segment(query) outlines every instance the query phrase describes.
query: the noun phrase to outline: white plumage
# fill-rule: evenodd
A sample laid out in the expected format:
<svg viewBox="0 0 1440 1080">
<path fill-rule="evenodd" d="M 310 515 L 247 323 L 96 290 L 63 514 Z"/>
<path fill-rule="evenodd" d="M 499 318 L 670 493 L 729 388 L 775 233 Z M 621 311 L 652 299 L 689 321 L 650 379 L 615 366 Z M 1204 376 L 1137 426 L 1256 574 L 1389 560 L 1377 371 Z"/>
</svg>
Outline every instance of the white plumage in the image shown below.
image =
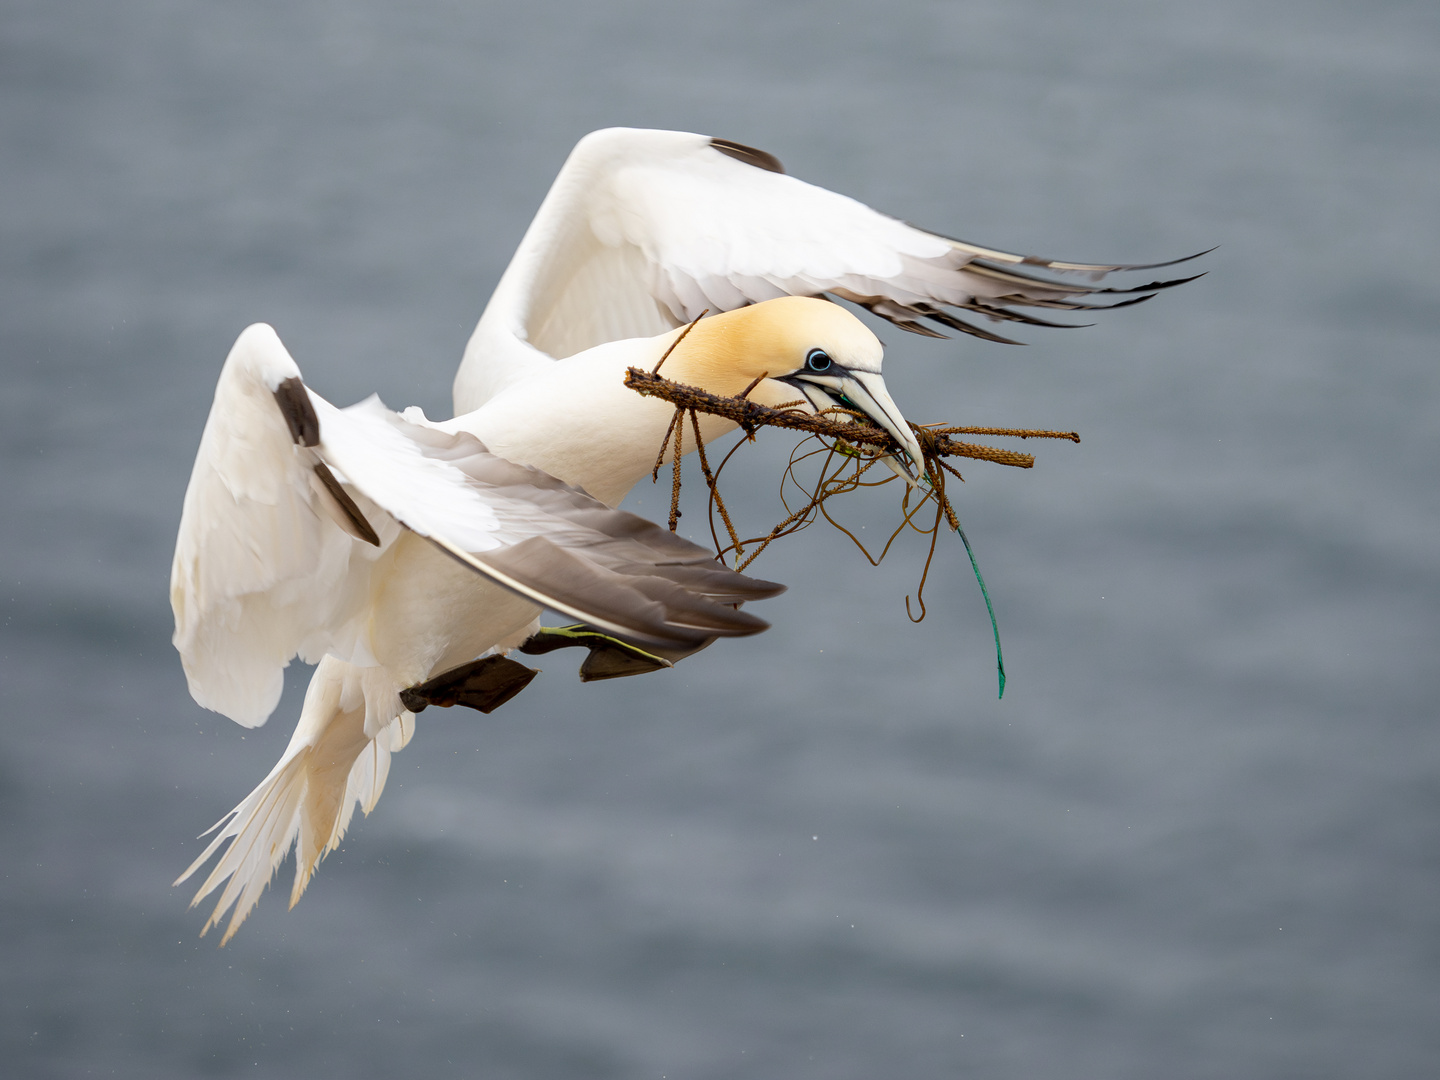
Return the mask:
<svg viewBox="0 0 1440 1080">
<path fill-rule="evenodd" d="M 1098 283 L 1112 271 L 1154 269 L 1171 263 L 1140 265 L 1075 263 L 1018 255 L 953 239 L 909 225 L 849 198 L 786 175 L 773 155 L 724 140 L 684 132 L 615 128 L 590 133 L 577 144 L 554 182 L 499 283 L 468 345 L 453 387 L 457 414 L 476 409 L 497 391 L 560 358 L 612 340 L 655 335 L 693 320 L 705 310 L 722 311 L 786 295 L 831 295 L 855 302 L 910 331 L 937 336 L 929 323 L 999 341 L 1007 340 L 946 310 L 949 306 L 993 320 L 1054 326 L 1017 308 L 1032 307 L 1082 311 L 1137 302 L 1177 280 L 1119 289 Z M 1035 268 L 1083 276 L 1083 282 L 1041 278 Z M 1096 306 L 1094 299 L 1107 296 L 1120 298 Z"/>
<path fill-rule="evenodd" d="M 1024 259 L 928 233 L 782 174 L 769 154 L 687 133 L 615 129 L 586 136 L 572 153 L 495 292 L 466 350 L 455 384 L 457 419 L 434 425 L 414 410 L 395 415 L 374 399 L 341 411 L 312 392 L 271 328 L 255 325 L 241 335 L 224 366 L 185 500 L 172 574 L 175 638 L 195 700 L 250 727 L 263 723 L 279 700 L 285 665 L 295 656 L 317 665 L 293 739 L 272 773 L 216 827 L 213 840 L 180 881 L 221 853 L 195 899 L 222 890 L 206 930 L 234 907 L 223 941 L 231 938 L 292 846 L 296 847 L 295 903 L 322 855 L 340 842 L 357 803 L 368 813 L 383 789 L 390 757 L 413 736 L 417 690 L 483 656 L 502 654 L 534 633 L 542 606 L 562 611 L 634 644 L 680 655 L 718 636 L 753 633 L 766 625 L 736 605 L 780 590 L 721 568 L 702 550 L 614 507 L 652 465 L 673 411 L 622 386 L 625 367 L 652 368 L 669 349 L 665 375 L 717 393 L 777 404 L 803 396 L 815 409 L 843 400 L 892 432 L 915 462 L 919 448 L 880 378 L 882 349 L 872 333 L 842 307 L 802 296 L 840 295 L 914 331 L 933 333 L 922 320 L 989 337 L 942 306 L 1049 326 L 1015 307 L 1092 308 L 1085 298 L 1116 290 L 1041 279 L 1015 269 L 1022 262 L 1097 276 L 1122 268 Z M 710 416 L 702 421 L 707 442 L 734 426 Z M 684 334 L 676 329 L 708 308 L 721 311 Z"/>
</svg>

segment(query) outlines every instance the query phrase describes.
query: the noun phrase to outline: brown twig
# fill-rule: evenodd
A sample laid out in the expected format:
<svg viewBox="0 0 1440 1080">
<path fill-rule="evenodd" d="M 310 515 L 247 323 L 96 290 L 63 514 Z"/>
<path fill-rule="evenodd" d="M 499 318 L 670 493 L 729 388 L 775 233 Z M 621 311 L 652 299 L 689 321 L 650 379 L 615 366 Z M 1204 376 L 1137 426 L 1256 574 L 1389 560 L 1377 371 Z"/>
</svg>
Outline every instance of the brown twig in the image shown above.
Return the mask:
<svg viewBox="0 0 1440 1080">
<path fill-rule="evenodd" d="M 697 411 L 692 409 L 690 415 L 692 426 L 695 436 L 698 455 L 704 477 L 710 492 L 711 503 L 717 508 L 726 527 L 732 543 L 738 553 L 743 553 L 742 546 L 719 491 L 715 478 L 710 469 L 700 428 Z M 713 516 L 712 518 L 712 536 L 713 534 Z"/>
<path fill-rule="evenodd" d="M 657 375 L 661 366 L 669 356 L 701 319 L 707 314 L 710 309 L 706 308 L 693 320 L 685 328 L 666 350 L 650 373 L 652 375 Z"/>
<path fill-rule="evenodd" d="M 658 472 L 663 463 L 663 456 L 668 446 L 676 425 L 684 411 L 678 407 L 672 417 L 668 428 L 660 446 L 652 472 L 652 482 L 658 481 Z"/>
<path fill-rule="evenodd" d="M 882 429 L 867 424 L 836 421 L 825 416 L 772 408 L 741 398 L 726 398 L 683 384 L 672 382 L 652 372 L 630 367 L 625 378 L 625 385 L 640 394 L 671 402 L 679 409 L 697 410 L 730 419 L 749 434 L 763 426 L 775 426 L 866 445 L 890 452 L 901 450 L 894 438 Z M 968 429 L 952 428 L 930 429 L 916 426 L 917 437 L 938 457 L 961 456 L 1022 468 L 1034 467 L 1033 455 L 952 440 L 947 437 L 948 432 L 959 433 Z M 1077 434 L 1024 429 L 975 429 L 980 432 L 1028 437 L 1063 438 L 1078 441 Z"/>
<path fill-rule="evenodd" d="M 689 414 L 704 477 L 710 492 L 710 527 L 719 560 L 734 552 L 737 570 L 743 570 L 776 539 L 807 527 L 820 516 L 845 533 L 872 564 L 878 564 L 906 528 L 929 537 L 929 546 L 915 596 L 920 614 L 913 613 L 908 595 L 906 613 L 917 623 L 926 616 L 924 592 L 942 520 L 958 533 L 960 522 L 945 492 L 945 473 L 965 478 L 943 458 L 964 457 L 1024 468 L 1033 467 L 1033 455 L 953 440 L 951 434 L 971 434 L 1080 441 L 1077 433 L 1030 429 L 911 425 L 921 449 L 924 488 L 907 485 L 902 500 L 902 519 L 875 557 L 858 537 L 833 517 L 825 503 L 836 495 L 889 482 L 892 476 L 877 481 L 864 479 L 865 473 L 884 458 L 904 452 L 893 437 L 860 413 L 840 407 L 809 413 L 792 410 L 791 405 L 804 405 L 803 399 L 772 408 L 747 400 L 759 379 L 752 382 L 738 398 L 722 397 L 630 367 L 624 384 L 638 393 L 669 402 L 676 407 L 651 475 L 656 480 L 672 435 L 675 442 L 669 530 L 678 528 L 684 417 Z M 752 439 L 759 427 L 771 426 L 806 432 L 821 442 L 817 448 L 802 452 L 809 439 L 794 447 L 782 479 L 781 498 L 788 515 L 763 536 L 742 540 L 719 493 L 719 477 L 743 441 L 735 443 L 712 473 L 697 418 L 700 411 L 733 421 Z M 819 474 L 812 487 L 800 482 L 795 467 L 823 454 Z M 934 519 L 927 528 L 915 522 L 915 517 L 932 498 L 936 502 Z M 786 485 L 794 483 L 804 496 L 804 504 L 795 510 L 786 496 Z M 714 510 L 720 513 L 731 543 L 722 547 L 714 524 Z M 911 506 L 911 494 L 922 496 Z"/>
<path fill-rule="evenodd" d="M 675 442 L 673 465 L 672 495 L 668 529 L 673 533 L 677 532 L 678 520 L 681 515 L 679 504 L 681 484 L 683 449 L 683 432 L 684 426 L 682 418 L 684 410 L 677 408 L 674 428 Z"/>
<path fill-rule="evenodd" d="M 1081 443 L 1079 433 L 1044 430 L 983 427 L 963 427 L 944 427 L 933 429 L 937 435 L 962 434 L 976 434 L 1007 437 L 1061 439 Z"/>
</svg>

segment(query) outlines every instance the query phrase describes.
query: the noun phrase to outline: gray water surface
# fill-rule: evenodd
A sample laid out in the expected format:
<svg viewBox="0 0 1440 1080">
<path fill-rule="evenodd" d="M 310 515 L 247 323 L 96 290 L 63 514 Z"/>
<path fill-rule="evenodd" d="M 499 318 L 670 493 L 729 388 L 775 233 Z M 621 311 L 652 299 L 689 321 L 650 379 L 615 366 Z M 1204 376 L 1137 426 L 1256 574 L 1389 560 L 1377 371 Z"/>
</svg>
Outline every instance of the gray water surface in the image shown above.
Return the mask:
<svg viewBox="0 0 1440 1080">
<path fill-rule="evenodd" d="M 1440 744 L 1434 704 L 1440 685 L 1440 327 L 1433 264 L 1440 223 L 1440 8 L 1424 3 L 1244 2 L 656 4 L 7 2 L 0 9 L 0 612 L 0 957 L 0 1060 L 13 1076 L 1013 1078 L 1040 1080 L 1429 1078 L 1440 1061 Z M 941 545 L 920 626 L 904 614 L 924 552 L 914 543 L 873 571 L 842 535 L 817 527 L 766 553 L 754 570 L 792 587 L 762 610 L 775 629 L 645 678 L 582 687 L 563 653 L 519 699 L 493 715 L 428 711 L 381 799 L 290 912 L 280 885 L 223 952 L 171 881 L 201 848 L 193 838 L 263 777 L 287 741 L 307 673 L 298 666 L 272 723 L 251 733 L 192 703 L 168 638 L 167 573 L 180 502 L 221 359 L 247 322 L 273 323 L 318 391 L 341 403 L 371 394 L 448 416 L 449 383 L 470 328 L 566 152 L 585 131 L 612 124 L 694 129 L 770 149 L 796 174 L 953 236 L 1067 259 L 1151 261 L 1215 246 L 1204 279 L 1085 330 L 1029 332 L 1027 348 L 919 340 L 886 328 L 888 385 L 913 420 L 1079 429 L 1083 444 L 1040 445 L 1030 473 L 971 463 L 957 503 L 996 602 L 1011 681 L 997 702 L 989 624 L 959 543 Z M 736 502 L 756 530 L 768 526 L 787 437 L 774 435 L 736 466 Z M 872 536 L 897 514 L 888 491 L 848 512 Z M 645 490 L 632 505 L 661 517 L 665 492 Z"/>
</svg>

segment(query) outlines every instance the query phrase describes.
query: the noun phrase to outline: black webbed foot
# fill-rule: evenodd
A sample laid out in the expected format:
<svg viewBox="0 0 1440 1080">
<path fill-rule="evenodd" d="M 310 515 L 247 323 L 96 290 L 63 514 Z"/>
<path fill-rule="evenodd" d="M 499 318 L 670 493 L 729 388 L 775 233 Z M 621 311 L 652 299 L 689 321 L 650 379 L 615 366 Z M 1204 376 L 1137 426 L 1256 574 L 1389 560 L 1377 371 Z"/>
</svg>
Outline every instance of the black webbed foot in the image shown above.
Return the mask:
<svg viewBox="0 0 1440 1080">
<path fill-rule="evenodd" d="M 418 713 L 430 705 L 445 707 L 462 705 L 488 714 L 519 694 L 539 672 L 504 656 L 492 655 L 467 663 L 400 692 L 401 702 L 412 712 Z"/>
</svg>

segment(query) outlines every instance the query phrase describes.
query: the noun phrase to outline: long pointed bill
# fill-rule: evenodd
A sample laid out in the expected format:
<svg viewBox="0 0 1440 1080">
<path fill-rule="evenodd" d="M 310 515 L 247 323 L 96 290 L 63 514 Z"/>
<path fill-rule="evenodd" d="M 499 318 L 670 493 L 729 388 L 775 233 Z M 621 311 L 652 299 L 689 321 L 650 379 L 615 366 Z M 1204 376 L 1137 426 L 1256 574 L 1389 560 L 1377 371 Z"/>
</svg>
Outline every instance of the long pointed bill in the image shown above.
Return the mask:
<svg viewBox="0 0 1440 1080">
<path fill-rule="evenodd" d="M 845 399 L 888 432 L 901 446 L 910 460 L 909 479 L 915 481 L 923 462 L 923 455 L 918 441 L 888 391 L 880 374 L 851 370 L 841 377 L 839 388 Z"/>
<path fill-rule="evenodd" d="M 800 389 L 818 412 L 836 406 L 847 407 L 864 414 L 897 440 L 909 459 L 908 463 L 894 455 L 887 455 L 880 460 L 900 477 L 915 487 L 923 456 L 917 441 L 885 386 L 882 377 L 877 373 L 851 371 L 837 366 L 834 374 L 815 374 L 801 373 L 783 380 Z"/>
</svg>

